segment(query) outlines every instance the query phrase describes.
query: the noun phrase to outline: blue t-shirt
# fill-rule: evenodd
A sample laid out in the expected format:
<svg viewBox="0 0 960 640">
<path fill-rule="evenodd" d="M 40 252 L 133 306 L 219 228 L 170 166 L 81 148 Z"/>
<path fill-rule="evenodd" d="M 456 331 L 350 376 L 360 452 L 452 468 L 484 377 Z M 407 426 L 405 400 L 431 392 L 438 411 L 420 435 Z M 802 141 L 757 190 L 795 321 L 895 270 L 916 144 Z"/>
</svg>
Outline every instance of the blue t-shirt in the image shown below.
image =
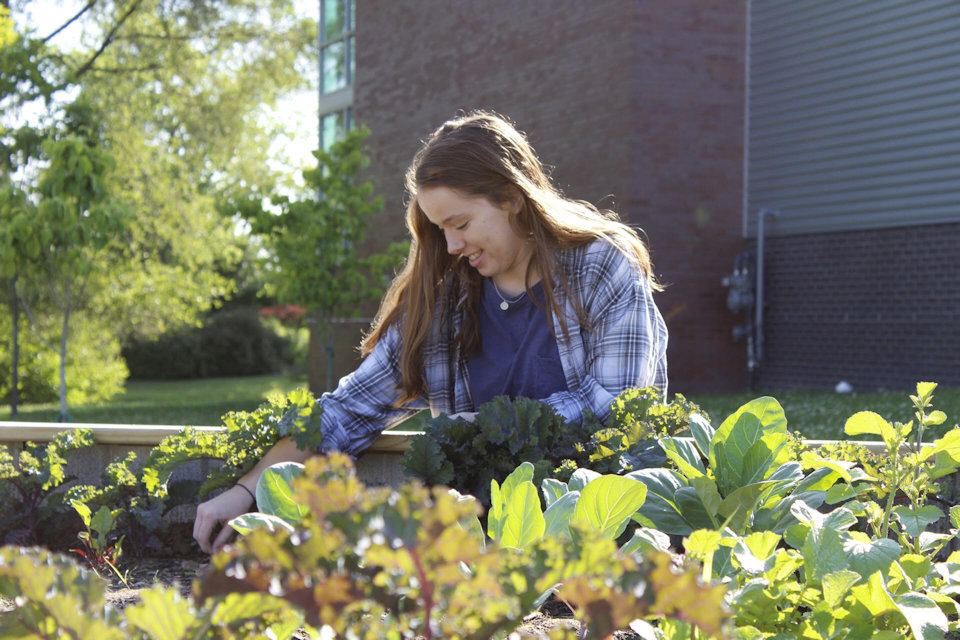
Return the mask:
<svg viewBox="0 0 960 640">
<path fill-rule="evenodd" d="M 481 304 L 478 310 L 481 342 L 480 352 L 468 356 L 467 365 L 472 398 L 475 408 L 499 395 L 544 399 L 556 392 L 568 390 L 560 359 L 557 343 L 549 328 L 545 311 L 536 305 L 525 294 L 519 301 L 510 303 L 506 312 L 500 306 L 502 301 L 489 278 L 484 278 Z M 538 283 L 531 288 L 531 294 L 544 305 L 543 284 Z"/>
</svg>

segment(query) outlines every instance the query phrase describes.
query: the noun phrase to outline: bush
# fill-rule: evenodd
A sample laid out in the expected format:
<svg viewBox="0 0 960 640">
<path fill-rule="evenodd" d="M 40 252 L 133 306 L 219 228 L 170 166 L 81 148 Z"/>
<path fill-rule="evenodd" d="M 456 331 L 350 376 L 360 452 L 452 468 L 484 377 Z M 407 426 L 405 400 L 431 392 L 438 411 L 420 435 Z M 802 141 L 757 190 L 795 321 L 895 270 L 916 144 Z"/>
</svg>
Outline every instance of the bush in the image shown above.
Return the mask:
<svg viewBox="0 0 960 640">
<path fill-rule="evenodd" d="M 77 315 L 72 319 L 68 345 L 67 374 L 68 404 L 88 404 L 108 400 L 122 391 L 124 382 L 128 375 L 127 367 L 121 357 L 121 346 L 110 329 Z M 57 401 L 59 385 L 59 364 L 57 354 L 39 338 L 23 319 L 19 339 L 20 345 L 19 372 L 19 403 L 44 403 Z M 0 401 L 7 404 L 10 400 L 11 365 L 11 318 L 0 313 Z M 48 341 L 59 340 L 57 336 L 41 327 Z"/>
<path fill-rule="evenodd" d="M 153 340 L 132 339 L 122 350 L 133 379 L 184 379 L 259 375 L 276 373 L 292 363 L 293 354 L 289 341 L 264 325 L 254 308 L 236 308 L 210 314 L 202 328 L 184 328 L 166 333 Z"/>
</svg>

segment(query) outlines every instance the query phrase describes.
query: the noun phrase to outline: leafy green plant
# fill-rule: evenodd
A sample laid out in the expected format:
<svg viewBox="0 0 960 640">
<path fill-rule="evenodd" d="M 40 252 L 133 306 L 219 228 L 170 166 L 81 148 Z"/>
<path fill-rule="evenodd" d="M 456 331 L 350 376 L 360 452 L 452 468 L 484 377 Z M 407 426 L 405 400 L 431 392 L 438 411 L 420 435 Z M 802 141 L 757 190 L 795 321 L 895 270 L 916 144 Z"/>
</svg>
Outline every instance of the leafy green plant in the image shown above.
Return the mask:
<svg viewBox="0 0 960 640">
<path fill-rule="evenodd" d="M 650 492 L 646 502 L 634 519 L 641 524 L 670 534 L 687 535 L 699 528 L 719 530 L 729 527 L 739 534 L 760 529 L 781 533 L 795 521 L 789 507 L 799 498 L 816 507 L 824 501 L 827 491 L 846 471 L 843 463 L 811 458 L 807 464 L 815 470 L 805 476 L 796 455 L 797 450 L 786 428 L 787 424 L 782 408 L 774 398 L 764 397 L 747 403 L 730 416 L 715 430 L 703 416 L 691 414 L 689 421 L 692 440 L 668 437 L 658 440 L 674 468 L 647 469 L 633 472 L 627 475 L 643 482 Z"/>
<path fill-rule="evenodd" d="M 283 462 L 271 466 L 265 470 L 258 481 L 255 494 L 258 511 L 241 515 L 229 521 L 228 525 L 244 535 L 255 529 L 263 527 L 271 531 L 282 529 L 293 532 L 293 526 L 301 522 L 305 514 L 305 507 L 297 503 L 293 494 L 293 479 L 303 474 L 304 465 L 292 462 Z"/>
<path fill-rule="evenodd" d="M 679 395 L 672 404 L 666 404 L 655 387 L 626 390 L 613 402 L 611 418 L 606 426 L 590 415 L 579 425 L 570 425 L 547 405 L 532 399 L 499 397 L 480 406 L 473 422 L 444 415 L 423 421 L 420 426 L 425 435 L 415 437 L 401 463 L 409 474 L 429 484 L 447 484 L 488 504 L 490 481 L 504 479 L 522 460 L 534 464 L 534 485 L 550 475 L 566 482 L 578 468 L 587 468 L 604 473 L 624 474 L 635 469 L 662 465 L 665 458 L 656 443 L 655 436 L 679 431 L 687 426 L 688 418 L 697 408 Z"/>
<path fill-rule="evenodd" d="M 72 499 L 71 504 L 83 521 L 86 530 L 78 533 L 78 537 L 83 545 L 83 549 L 73 549 L 72 551 L 85 559 L 97 574 L 103 576 L 109 568 L 126 584 L 126 575 L 120 572 L 117 566 L 122 553 L 122 546 L 124 535 L 117 538 L 114 531 L 117 515 L 104 506 L 99 508 L 94 515 L 85 503 Z"/>
<path fill-rule="evenodd" d="M 320 409 L 312 395 L 304 389 L 297 389 L 286 395 L 275 394 L 253 412 L 230 412 L 223 417 L 226 431 L 214 432 L 186 428 L 177 434 L 166 438 L 151 450 L 141 465 L 136 468 L 133 452 L 112 462 L 107 468 L 100 486 L 84 485 L 70 488 L 67 498 L 84 505 L 94 514 L 105 507 L 113 516 L 113 529 L 122 532 L 132 555 L 184 555 L 194 550 L 187 524 L 172 524 L 164 517 L 171 509 L 184 504 L 193 504 L 201 497 L 218 488 L 230 486 L 245 473 L 282 437 L 293 437 L 299 448 L 317 448 L 320 443 Z M 184 479 L 171 480 L 176 469 L 185 463 L 202 459 L 224 460 L 223 465 L 204 480 Z"/>
<path fill-rule="evenodd" d="M 5 445 L 0 445 L 0 510 L 4 515 L 0 529 L 5 542 L 23 544 L 56 543 L 58 534 L 62 535 L 67 527 L 63 524 L 75 517 L 71 508 L 64 500 L 64 493 L 56 490 L 73 479 L 66 475 L 66 456 L 72 451 L 93 445 L 93 438 L 90 429 L 76 429 L 56 434 L 52 440 L 44 445 L 26 442 L 16 459 Z M 72 539 L 75 530 L 67 532 Z"/>
<path fill-rule="evenodd" d="M 199 640 L 211 638 L 259 638 L 268 637 L 289 638 L 299 628 L 304 626 L 301 614 L 282 600 L 266 594 L 235 593 L 210 601 L 200 608 L 174 590 L 156 587 L 141 593 L 141 602 L 120 611 L 105 604 L 106 583 L 94 574 L 82 568 L 71 558 L 36 548 L 6 546 L 0 549 L 0 594 L 14 603 L 14 608 L 0 615 L 0 638 L 95 638 L 99 640 L 160 640 L 174 638 L 181 640 Z"/>
<path fill-rule="evenodd" d="M 726 615 L 719 605 L 723 588 L 700 586 L 694 572 L 675 572 L 670 556 L 662 553 L 645 562 L 618 550 L 615 543 L 585 516 L 582 523 L 574 517 L 567 536 L 533 537 L 525 542 L 523 551 L 495 544 L 484 546 L 468 523 L 477 522 L 477 502 L 441 487 L 427 489 L 413 482 L 395 489 L 362 487 L 345 455 L 308 460 L 301 475 L 292 480 L 294 502 L 302 506 L 302 519 L 292 532 L 285 526 L 272 533 L 265 527 L 254 528 L 232 547 L 212 557 L 212 570 L 196 586 L 195 597 L 202 599 L 239 591 L 278 594 L 305 614 L 306 623 L 314 627 L 327 626 L 346 637 L 447 638 L 488 638 L 514 629 L 544 595 L 555 588 L 587 624 L 585 638 L 605 638 L 637 617 L 686 616 L 711 633 L 718 632 Z M 529 495 L 532 465 L 526 463 L 503 484 L 513 503 L 519 490 Z M 512 518 L 507 512 L 502 520 L 490 519 L 508 535 Z M 642 493 L 642 484 L 614 475 L 613 480 L 637 486 Z M 534 488 L 533 501 L 540 505 Z"/>
</svg>

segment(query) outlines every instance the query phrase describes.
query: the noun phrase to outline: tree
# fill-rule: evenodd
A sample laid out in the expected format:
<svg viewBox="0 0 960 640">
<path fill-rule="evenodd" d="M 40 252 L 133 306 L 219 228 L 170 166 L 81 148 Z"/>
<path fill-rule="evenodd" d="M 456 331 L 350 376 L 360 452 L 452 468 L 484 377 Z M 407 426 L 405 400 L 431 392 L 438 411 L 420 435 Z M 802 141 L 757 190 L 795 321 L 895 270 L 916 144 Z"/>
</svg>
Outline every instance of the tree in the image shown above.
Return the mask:
<svg viewBox="0 0 960 640">
<path fill-rule="evenodd" d="M 72 134 L 57 140 L 48 140 L 44 146 L 51 165 L 42 173 L 38 190 L 41 197 L 30 225 L 18 227 L 18 233 L 23 234 L 29 258 L 27 276 L 42 287 L 54 301 L 61 315 L 59 344 L 50 346 L 57 351 L 59 358 L 59 383 L 60 421 L 68 421 L 66 363 L 71 314 L 83 308 L 90 297 L 88 288 L 96 281 L 102 282 L 104 274 L 100 271 L 113 255 L 122 258 L 122 241 L 132 220 L 131 211 L 121 203 L 111 198 L 106 188 L 107 176 L 115 166 L 113 158 L 92 140 Z M 33 325 L 37 321 L 26 308 Z"/>
<path fill-rule="evenodd" d="M 327 389 L 332 385 L 332 346 L 330 342 L 331 320 L 337 317 L 359 315 L 365 303 L 382 295 L 390 272 L 406 254 L 406 243 L 393 243 L 386 252 L 361 256 L 360 249 L 363 245 L 371 216 L 382 210 L 382 198 L 372 196 L 373 188 L 369 181 L 357 182 L 356 174 L 370 162 L 362 152 L 362 143 L 370 131 L 364 128 L 348 132 L 343 140 L 334 143 L 328 151 L 314 151 L 318 166 L 302 174 L 315 194 L 298 199 L 282 196 L 273 198 L 274 211 L 263 208 L 259 199 L 252 198 L 234 205 L 251 223 L 253 232 L 264 235 L 271 253 L 267 261 L 267 279 L 280 301 L 306 307 L 312 333 L 327 345 Z"/>
<path fill-rule="evenodd" d="M 305 83 L 314 40 L 315 22 L 297 17 L 291 0 L 212 0 L 184 3 L 177 0 L 103 0 L 87 2 L 50 34 L 17 36 L 4 11 L 0 20 L 0 189 L 26 193 L 29 204 L 37 204 L 39 174 L 46 161 L 43 143 L 60 135 L 67 117 L 66 109 L 78 91 L 99 119 L 98 142 L 115 158 L 117 169 L 105 175 L 103 188 L 136 211 L 136 224 L 127 227 L 125 260 L 112 255 L 109 263 L 89 272 L 98 276 L 98 286 L 86 285 L 87 307 L 98 309 L 95 320 L 121 334 L 154 335 L 173 325 L 197 322 L 198 315 L 234 290 L 229 274 L 243 244 L 234 221 L 217 214 L 217 199 L 253 189 L 272 188 L 283 180 L 279 172 L 270 170 L 270 125 L 262 112 L 286 92 Z M 66 25 L 82 25 L 84 34 L 80 48 L 65 52 L 53 45 Z M 28 123 L 10 119 L 31 106 L 42 116 Z M 10 293 L 9 303 L 15 334 L 18 296 Z M 10 274 L 0 270 L 0 284 L 17 280 L 16 268 Z"/>
</svg>

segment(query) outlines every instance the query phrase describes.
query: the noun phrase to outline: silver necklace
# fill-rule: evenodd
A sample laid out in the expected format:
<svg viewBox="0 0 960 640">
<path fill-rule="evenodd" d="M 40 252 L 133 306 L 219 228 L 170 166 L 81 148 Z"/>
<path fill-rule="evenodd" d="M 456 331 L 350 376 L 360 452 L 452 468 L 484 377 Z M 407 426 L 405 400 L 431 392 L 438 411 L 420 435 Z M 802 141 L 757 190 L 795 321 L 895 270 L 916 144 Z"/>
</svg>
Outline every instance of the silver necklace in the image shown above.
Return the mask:
<svg viewBox="0 0 960 640">
<path fill-rule="evenodd" d="M 499 306 L 503 311 L 507 311 L 510 305 L 518 303 L 522 299 L 526 292 L 521 292 L 516 298 L 512 299 L 505 298 L 491 278 L 491 282 L 498 296 L 502 301 Z"/>
</svg>

